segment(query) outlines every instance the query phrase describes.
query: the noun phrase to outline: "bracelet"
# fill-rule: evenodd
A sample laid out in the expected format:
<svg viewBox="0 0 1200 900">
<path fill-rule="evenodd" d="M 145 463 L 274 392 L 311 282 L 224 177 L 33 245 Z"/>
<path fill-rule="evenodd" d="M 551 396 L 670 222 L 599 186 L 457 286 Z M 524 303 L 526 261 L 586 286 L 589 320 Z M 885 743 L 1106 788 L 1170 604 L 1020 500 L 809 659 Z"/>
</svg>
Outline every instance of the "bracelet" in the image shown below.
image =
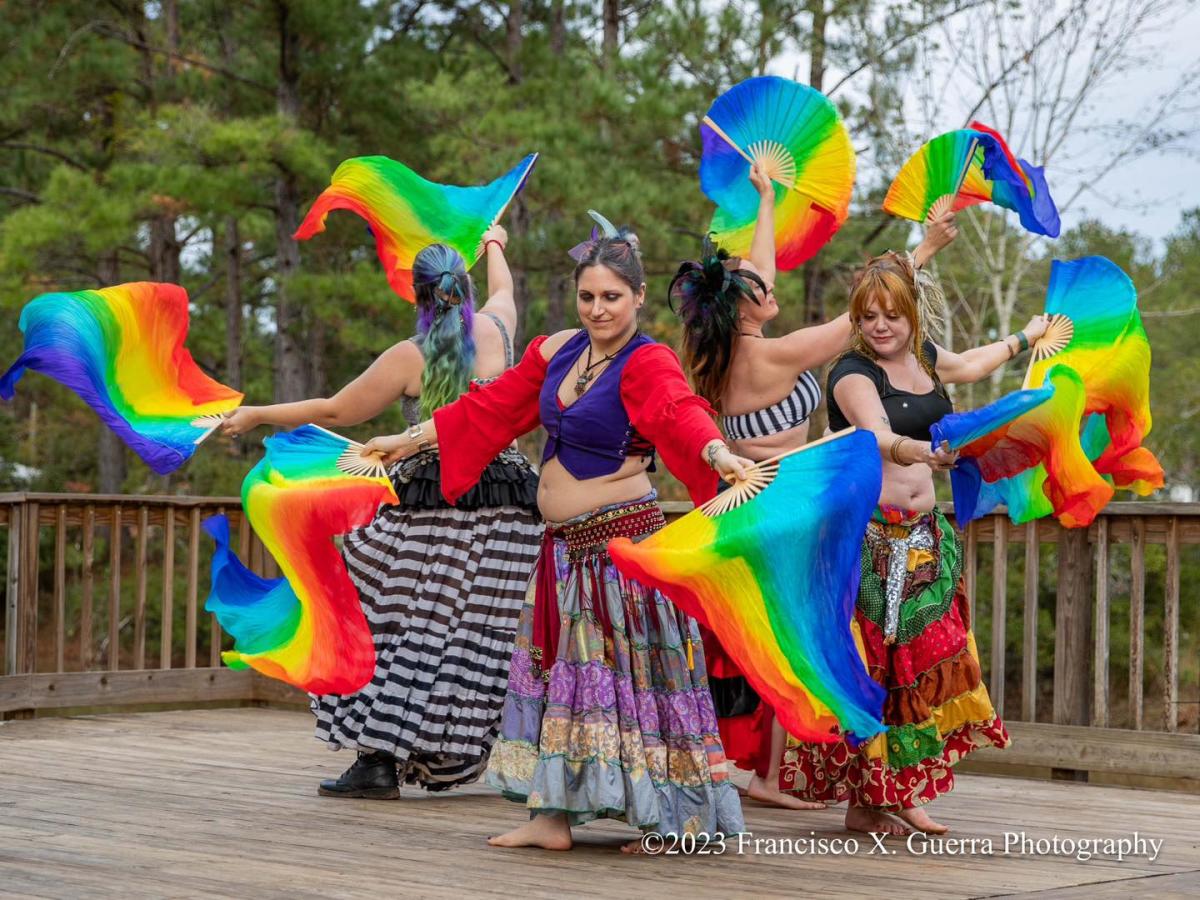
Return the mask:
<svg viewBox="0 0 1200 900">
<path fill-rule="evenodd" d="M 889 456 L 892 462 L 898 465 L 907 467 L 913 464 L 910 462 L 905 462 L 898 456 L 898 448 L 906 441 L 910 439 L 905 436 L 898 436 L 892 443 L 889 449 Z"/>
<path fill-rule="evenodd" d="M 1023 352 L 1029 349 L 1030 344 L 1028 338 L 1023 330 L 1016 333 L 1017 338 L 1020 346 L 1020 352 Z"/>
<path fill-rule="evenodd" d="M 505 251 L 505 247 L 503 243 L 497 239 L 490 239 L 484 242 L 484 251 L 486 255 L 486 253 L 489 245 L 494 243 L 499 247 L 502 253 Z"/>
<path fill-rule="evenodd" d="M 426 439 L 422 439 L 424 435 L 423 427 L 419 423 L 411 426 L 407 429 L 406 434 L 410 441 L 420 441 L 417 444 L 416 452 L 422 452 L 428 449 L 433 445 Z"/>
<path fill-rule="evenodd" d="M 715 463 L 716 455 L 723 449 L 728 451 L 728 447 L 725 443 L 715 442 L 709 445 L 706 450 L 707 461 L 710 468 L 715 471 L 716 468 Z"/>
</svg>

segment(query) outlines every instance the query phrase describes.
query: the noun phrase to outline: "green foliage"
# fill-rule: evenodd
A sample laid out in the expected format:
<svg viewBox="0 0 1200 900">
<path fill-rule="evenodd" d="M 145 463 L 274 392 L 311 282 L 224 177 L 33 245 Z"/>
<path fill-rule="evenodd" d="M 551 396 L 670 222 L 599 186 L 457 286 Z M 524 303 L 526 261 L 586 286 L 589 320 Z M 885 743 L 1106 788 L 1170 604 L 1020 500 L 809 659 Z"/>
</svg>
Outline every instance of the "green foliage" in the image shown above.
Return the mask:
<svg viewBox="0 0 1200 900">
<path fill-rule="evenodd" d="M 510 5 L 310 0 L 226 4 L 208 0 L 180 0 L 177 57 L 158 4 L 9 4 L 0 9 L 0 76 L 7 89 L 0 120 L 0 248 L 0 305 L 11 326 L 0 330 L 0 358 L 11 361 L 20 350 L 16 311 L 35 294 L 153 277 L 173 255 L 193 302 L 189 347 L 202 367 L 222 378 L 231 370 L 227 331 L 241 324 L 241 385 L 252 404 L 272 400 L 278 371 L 277 304 L 284 291 L 299 315 L 289 334 L 301 346 L 310 394 L 330 393 L 359 373 L 388 345 L 413 333 L 413 309 L 390 293 L 361 220 L 347 213 L 331 214 L 326 232 L 300 247 L 300 268 L 284 282 L 279 273 L 279 182 L 292 184 L 302 213 L 341 158 L 380 153 L 402 160 L 433 180 L 462 184 L 486 182 L 535 149 L 542 155 L 526 190 L 505 221 L 513 237 L 509 256 L 519 280 L 523 338 L 574 321 L 566 250 L 590 230 L 589 206 L 639 231 L 649 274 L 645 328 L 664 341 L 678 337 L 663 292 L 679 261 L 695 253 L 712 211 L 698 187 L 699 118 L 717 93 L 745 77 L 770 71 L 782 54 L 804 62 L 796 77 L 834 87 L 834 73 L 856 72 L 851 87 L 835 93 L 859 152 L 861 173 L 852 217 L 811 267 L 779 276 L 780 330 L 830 318 L 843 309 L 852 273 L 866 255 L 909 244 L 912 230 L 877 210 L 887 177 L 913 145 L 901 100 L 924 29 L 951 3 L 893 4 L 856 0 L 834 3 L 822 28 L 809 2 L 621 4 L 620 52 L 605 51 L 600 4 L 524 2 L 519 35 L 509 34 Z M 1137 283 L 1154 349 L 1155 428 L 1150 440 L 1174 483 L 1196 484 L 1195 391 L 1159 387 L 1196 385 L 1200 361 L 1189 344 L 1191 288 L 1200 272 L 1200 216 L 1191 212 L 1158 255 L 1138 236 L 1085 222 L 1049 248 L 1062 258 L 1102 252 L 1130 271 Z M 36 374 L 23 380 L 16 402 L 0 407 L 0 487 L 79 488 L 97 485 L 99 423 L 70 393 Z M 953 347 L 991 339 L 1007 326 L 994 307 L 995 280 L 962 240 L 936 261 L 953 307 Z M 125 489 L 233 493 L 255 455 L 258 434 L 236 443 L 214 438 L 181 473 L 161 480 L 131 458 Z M 1004 284 L 1015 284 L 1012 327 L 1040 308 L 1049 261 L 1024 243 L 1009 217 L 983 207 L 962 221 L 1008 247 Z M 977 405 L 1020 383 L 1020 371 L 959 391 L 959 405 Z M 239 308 L 229 309 L 229 235 L 236 226 L 240 242 Z M 362 438 L 403 425 L 398 409 L 352 431 Z M 181 246 L 162 248 L 152 235 L 166 221 Z M 15 462 L 38 471 L 31 483 L 16 479 Z"/>
</svg>

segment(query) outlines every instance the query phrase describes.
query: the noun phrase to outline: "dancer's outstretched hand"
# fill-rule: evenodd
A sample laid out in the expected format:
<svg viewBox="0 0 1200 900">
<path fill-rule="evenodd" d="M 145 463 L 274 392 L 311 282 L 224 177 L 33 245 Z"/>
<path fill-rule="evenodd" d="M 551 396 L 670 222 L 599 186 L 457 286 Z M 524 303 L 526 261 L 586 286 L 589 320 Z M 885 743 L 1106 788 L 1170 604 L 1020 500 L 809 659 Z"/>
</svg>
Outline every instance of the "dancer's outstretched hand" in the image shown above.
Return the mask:
<svg viewBox="0 0 1200 900">
<path fill-rule="evenodd" d="M 234 437 L 247 433 L 260 425 L 264 423 L 260 416 L 261 407 L 247 406 L 242 406 L 225 414 L 223 423 L 218 427 L 223 434 Z"/>
<path fill-rule="evenodd" d="M 378 455 L 386 465 L 408 458 L 416 452 L 416 445 L 407 434 L 394 434 L 374 437 L 365 444 L 364 453 Z"/>
<path fill-rule="evenodd" d="M 749 174 L 750 181 L 759 193 L 760 197 L 769 194 L 773 199 L 774 195 L 774 185 L 767 172 L 765 167 L 761 161 L 755 161 L 752 165 Z"/>
</svg>

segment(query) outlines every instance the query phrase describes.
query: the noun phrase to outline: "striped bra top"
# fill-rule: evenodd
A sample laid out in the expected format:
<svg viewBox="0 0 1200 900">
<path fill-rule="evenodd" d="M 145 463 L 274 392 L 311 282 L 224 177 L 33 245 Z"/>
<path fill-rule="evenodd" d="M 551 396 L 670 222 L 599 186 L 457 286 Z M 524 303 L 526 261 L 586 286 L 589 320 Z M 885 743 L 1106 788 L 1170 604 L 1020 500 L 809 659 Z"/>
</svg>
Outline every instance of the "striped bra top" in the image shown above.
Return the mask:
<svg viewBox="0 0 1200 900">
<path fill-rule="evenodd" d="M 811 373 L 806 371 L 799 376 L 791 393 L 781 401 L 758 411 L 737 415 L 722 416 L 722 427 L 728 438 L 735 441 L 771 435 L 797 427 L 805 423 L 820 403 L 821 393 L 819 382 Z"/>
</svg>

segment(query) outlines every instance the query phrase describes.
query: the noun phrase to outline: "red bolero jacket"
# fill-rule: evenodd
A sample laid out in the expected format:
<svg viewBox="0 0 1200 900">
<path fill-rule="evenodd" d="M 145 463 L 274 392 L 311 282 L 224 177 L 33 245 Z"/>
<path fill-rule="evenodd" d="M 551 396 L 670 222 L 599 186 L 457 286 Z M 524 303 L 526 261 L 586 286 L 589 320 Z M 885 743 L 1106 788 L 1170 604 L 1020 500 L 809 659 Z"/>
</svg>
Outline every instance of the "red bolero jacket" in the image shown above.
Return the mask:
<svg viewBox="0 0 1200 900">
<path fill-rule="evenodd" d="M 521 360 L 496 380 L 484 386 L 472 384 L 467 394 L 435 411 L 433 417 L 441 450 L 441 485 L 443 495 L 450 504 L 472 487 L 495 456 L 515 439 L 539 426 L 539 395 L 546 377 L 548 362 L 540 351 L 548 337 L 540 336 L 531 342 Z M 700 457 L 705 444 L 723 438 L 714 421 L 715 411 L 690 389 L 676 354 L 666 346 L 655 342 L 634 350 L 621 375 L 620 398 L 635 430 L 653 444 L 669 470 L 686 486 L 694 503 L 701 504 L 716 494 L 717 476 Z"/>
</svg>

